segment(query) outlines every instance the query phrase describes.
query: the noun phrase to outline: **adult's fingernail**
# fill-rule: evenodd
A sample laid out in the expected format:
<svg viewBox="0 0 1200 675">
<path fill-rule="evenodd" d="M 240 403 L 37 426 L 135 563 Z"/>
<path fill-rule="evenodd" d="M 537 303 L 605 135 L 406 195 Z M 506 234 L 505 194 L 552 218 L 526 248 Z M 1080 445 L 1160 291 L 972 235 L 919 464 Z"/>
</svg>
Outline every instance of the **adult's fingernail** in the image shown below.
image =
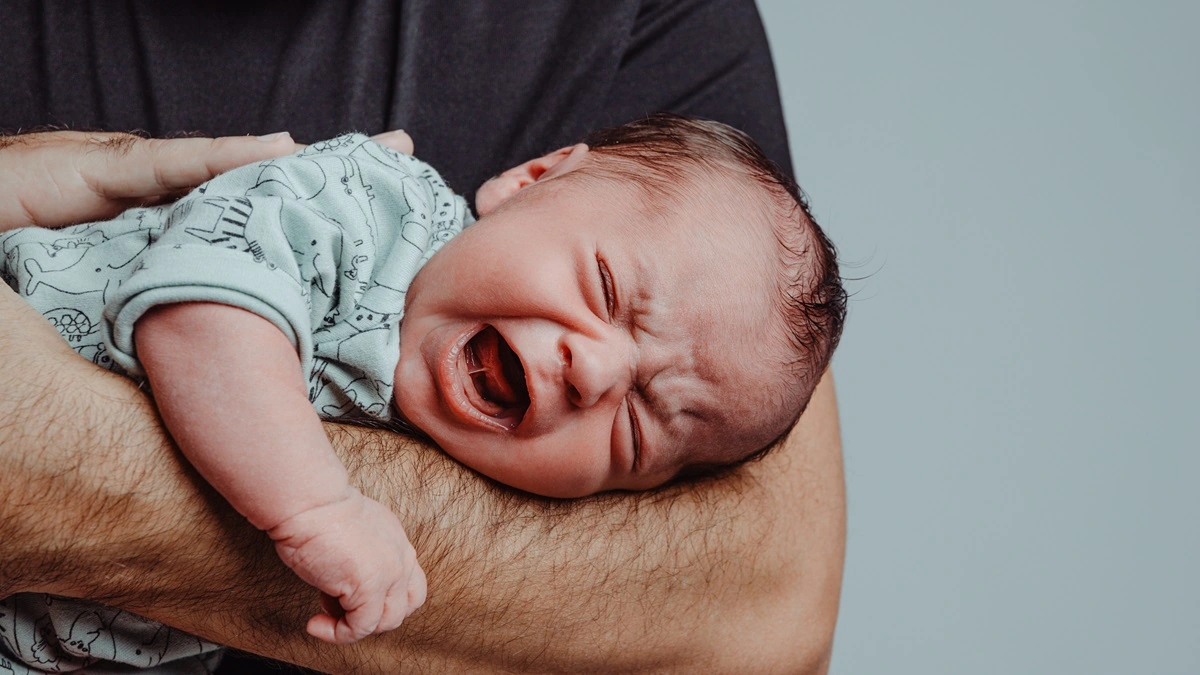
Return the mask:
<svg viewBox="0 0 1200 675">
<path fill-rule="evenodd" d="M 290 133 L 285 131 L 271 134 L 258 136 L 257 140 L 265 142 L 273 142 L 285 137 L 290 138 Z"/>
</svg>

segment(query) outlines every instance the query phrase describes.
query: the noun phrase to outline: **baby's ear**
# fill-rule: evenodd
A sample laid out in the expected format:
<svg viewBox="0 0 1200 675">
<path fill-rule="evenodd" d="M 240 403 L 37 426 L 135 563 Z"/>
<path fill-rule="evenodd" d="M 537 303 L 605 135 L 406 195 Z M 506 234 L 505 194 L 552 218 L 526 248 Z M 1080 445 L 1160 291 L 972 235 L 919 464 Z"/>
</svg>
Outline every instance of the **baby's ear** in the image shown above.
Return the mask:
<svg viewBox="0 0 1200 675">
<path fill-rule="evenodd" d="M 490 179 L 477 191 L 475 201 L 476 209 L 481 217 L 485 215 L 522 189 L 538 181 L 548 179 L 568 172 L 580 166 L 589 152 L 588 146 L 584 144 L 577 144 L 573 146 L 565 147 L 512 168 Z"/>
</svg>

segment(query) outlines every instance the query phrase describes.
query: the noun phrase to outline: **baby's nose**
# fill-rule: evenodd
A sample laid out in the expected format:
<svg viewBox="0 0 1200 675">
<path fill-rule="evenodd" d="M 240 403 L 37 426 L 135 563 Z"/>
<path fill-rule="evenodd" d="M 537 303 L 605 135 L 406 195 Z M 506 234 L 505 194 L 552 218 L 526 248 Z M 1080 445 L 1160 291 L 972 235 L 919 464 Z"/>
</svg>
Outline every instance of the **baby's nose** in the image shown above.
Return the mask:
<svg viewBox="0 0 1200 675">
<path fill-rule="evenodd" d="M 560 341 L 559 347 L 563 370 L 563 379 L 569 401 L 576 407 L 587 408 L 606 400 L 623 398 L 631 385 L 633 368 L 631 348 L 616 335 L 612 334 L 596 338 L 576 333 L 567 334 Z"/>
</svg>

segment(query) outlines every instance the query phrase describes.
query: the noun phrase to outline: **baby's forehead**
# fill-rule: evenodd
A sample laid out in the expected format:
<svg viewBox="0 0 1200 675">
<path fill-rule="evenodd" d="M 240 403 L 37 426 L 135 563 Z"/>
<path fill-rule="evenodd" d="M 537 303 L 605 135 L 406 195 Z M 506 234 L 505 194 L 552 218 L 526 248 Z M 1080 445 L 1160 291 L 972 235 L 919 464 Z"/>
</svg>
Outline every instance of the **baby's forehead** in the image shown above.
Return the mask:
<svg viewBox="0 0 1200 675">
<path fill-rule="evenodd" d="M 614 199 L 614 212 L 623 226 L 613 229 L 612 237 L 645 246 L 648 253 L 663 255 L 675 250 L 687 252 L 692 266 L 717 266 L 714 271 L 736 266 L 768 272 L 777 271 L 780 258 L 775 230 L 776 215 L 770 204 L 752 199 L 735 182 L 721 190 L 710 181 L 696 185 L 707 189 L 688 190 L 681 188 L 676 194 L 664 195 L 633 185 L 622 186 L 619 206 Z M 766 274 L 758 282 L 762 286 L 773 276 Z"/>
<path fill-rule="evenodd" d="M 585 167 L 570 173 L 565 182 L 590 195 L 602 194 L 616 206 L 628 206 L 638 210 L 645 224 L 665 225 L 673 222 L 668 216 L 681 216 L 689 223 L 704 222 L 706 214 L 716 223 L 741 223 L 760 236 L 770 234 L 778 205 L 777 197 L 759 181 L 741 171 L 718 165 L 706 166 L 687 160 L 669 162 L 657 161 L 651 169 L 627 158 L 593 157 Z M 580 194 L 559 193 L 562 199 L 577 199 Z"/>
</svg>

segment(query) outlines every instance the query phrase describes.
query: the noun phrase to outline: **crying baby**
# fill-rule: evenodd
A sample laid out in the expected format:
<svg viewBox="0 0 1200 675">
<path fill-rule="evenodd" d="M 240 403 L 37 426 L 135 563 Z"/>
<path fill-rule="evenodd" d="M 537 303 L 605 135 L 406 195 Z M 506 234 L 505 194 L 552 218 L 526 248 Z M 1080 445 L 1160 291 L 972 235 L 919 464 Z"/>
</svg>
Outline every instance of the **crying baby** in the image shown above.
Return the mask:
<svg viewBox="0 0 1200 675">
<path fill-rule="evenodd" d="M 5 280 L 52 321 L 74 348 L 116 371 L 147 380 L 167 428 L 189 461 L 247 520 L 270 536 L 280 557 L 298 576 L 321 591 L 326 609 L 310 618 L 307 631 L 325 641 L 346 643 L 396 627 L 426 599 L 426 579 L 397 516 L 354 488 L 323 432 L 320 419 L 369 418 L 418 430 L 461 463 L 501 483 L 539 495 L 569 499 L 610 490 L 641 490 L 762 455 L 797 422 L 842 333 L 846 301 L 832 245 L 811 217 L 798 189 L 744 134 L 718 123 L 663 114 L 591 134 L 585 141 L 528 161 L 487 181 L 476 194 L 477 220 L 430 166 L 357 134 L 330 139 L 291 156 L 229 170 L 171 205 L 129 210 L 114 220 L 57 230 L 30 228 L 0 234 Z"/>
</svg>

